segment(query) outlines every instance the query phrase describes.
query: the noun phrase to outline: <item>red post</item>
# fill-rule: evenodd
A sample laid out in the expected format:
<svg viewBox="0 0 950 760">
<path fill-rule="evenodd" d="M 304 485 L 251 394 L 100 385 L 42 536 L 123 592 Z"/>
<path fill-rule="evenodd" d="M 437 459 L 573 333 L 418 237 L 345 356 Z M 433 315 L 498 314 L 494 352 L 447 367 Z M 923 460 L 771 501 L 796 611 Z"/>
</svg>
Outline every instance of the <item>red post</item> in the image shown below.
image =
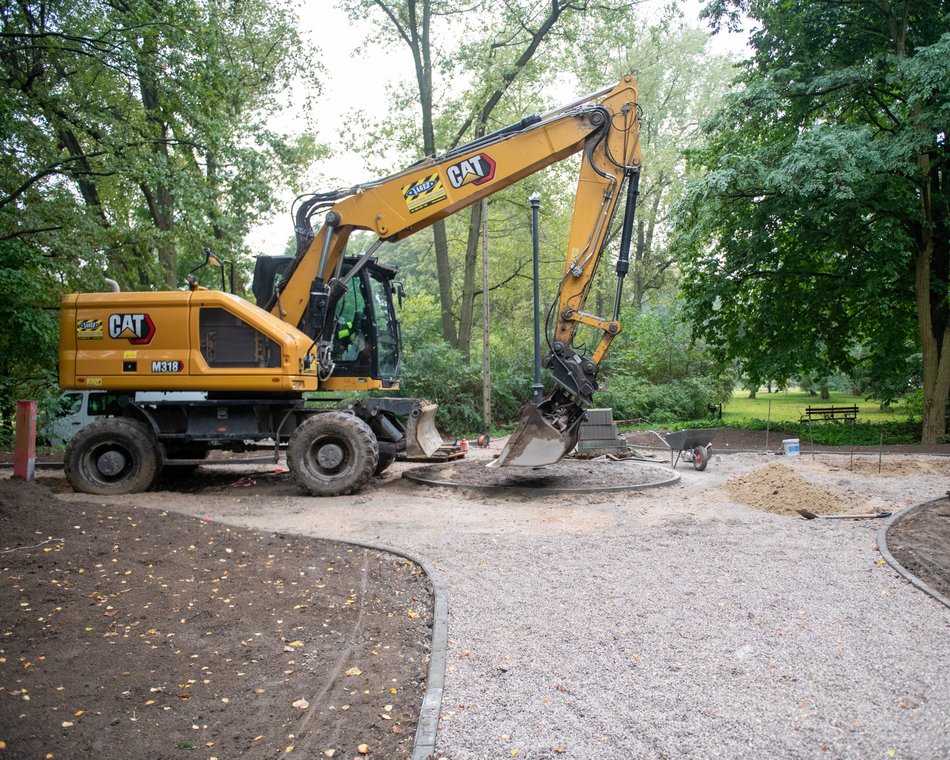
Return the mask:
<svg viewBox="0 0 950 760">
<path fill-rule="evenodd" d="M 23 479 L 28 481 L 33 479 L 35 465 L 37 405 L 36 401 L 17 401 L 16 432 L 14 455 L 14 477 Z"/>
</svg>

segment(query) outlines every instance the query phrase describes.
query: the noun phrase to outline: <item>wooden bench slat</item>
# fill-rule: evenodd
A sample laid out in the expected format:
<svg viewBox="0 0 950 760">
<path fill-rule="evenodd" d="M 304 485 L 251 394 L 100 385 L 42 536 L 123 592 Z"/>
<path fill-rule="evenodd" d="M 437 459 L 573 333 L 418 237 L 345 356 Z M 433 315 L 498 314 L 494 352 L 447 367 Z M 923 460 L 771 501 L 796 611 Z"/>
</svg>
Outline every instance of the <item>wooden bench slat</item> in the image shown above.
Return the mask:
<svg viewBox="0 0 950 760">
<path fill-rule="evenodd" d="M 804 414 L 800 416 L 800 422 L 811 421 L 817 419 L 826 421 L 839 419 L 850 420 L 855 420 L 859 409 L 857 406 L 814 406 L 808 405 Z"/>
</svg>

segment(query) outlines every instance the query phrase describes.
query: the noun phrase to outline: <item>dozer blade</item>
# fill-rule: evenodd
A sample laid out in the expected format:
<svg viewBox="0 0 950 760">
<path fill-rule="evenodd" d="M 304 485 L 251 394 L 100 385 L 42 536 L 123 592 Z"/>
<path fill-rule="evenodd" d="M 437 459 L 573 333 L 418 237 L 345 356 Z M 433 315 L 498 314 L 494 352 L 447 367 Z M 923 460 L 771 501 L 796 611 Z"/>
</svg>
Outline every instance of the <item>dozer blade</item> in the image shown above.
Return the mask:
<svg viewBox="0 0 950 760">
<path fill-rule="evenodd" d="M 537 467 L 556 463 L 572 450 L 577 442 L 580 421 L 583 417 L 583 409 L 562 431 L 551 424 L 536 404 L 530 403 L 524 407 L 519 425 L 509 439 L 500 456 L 489 464 L 490 467 L 522 466 Z"/>
<path fill-rule="evenodd" d="M 406 453 L 408 457 L 430 457 L 443 445 L 443 440 L 435 425 L 435 418 L 438 408 L 438 404 L 417 404 L 409 415 L 406 431 Z"/>
</svg>

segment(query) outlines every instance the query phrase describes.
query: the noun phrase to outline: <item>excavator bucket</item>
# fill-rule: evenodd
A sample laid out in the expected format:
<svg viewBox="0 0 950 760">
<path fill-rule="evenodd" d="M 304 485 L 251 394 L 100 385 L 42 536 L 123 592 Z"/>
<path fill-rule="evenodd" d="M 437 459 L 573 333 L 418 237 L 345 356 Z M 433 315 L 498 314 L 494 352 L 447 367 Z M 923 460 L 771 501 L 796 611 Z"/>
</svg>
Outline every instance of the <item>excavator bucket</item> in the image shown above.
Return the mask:
<svg viewBox="0 0 950 760">
<path fill-rule="evenodd" d="M 564 430 L 560 430 L 549 422 L 538 405 L 530 403 L 525 405 L 519 425 L 509 439 L 500 456 L 488 465 L 492 467 L 519 466 L 537 467 L 556 463 L 572 450 L 577 442 L 579 427 L 583 414 L 579 415 L 566 426 Z"/>
<path fill-rule="evenodd" d="M 407 456 L 411 458 L 418 457 L 431 457 L 443 444 L 442 438 L 435 425 L 435 418 L 438 408 L 437 404 L 420 404 L 414 407 L 409 415 L 406 430 Z"/>
</svg>

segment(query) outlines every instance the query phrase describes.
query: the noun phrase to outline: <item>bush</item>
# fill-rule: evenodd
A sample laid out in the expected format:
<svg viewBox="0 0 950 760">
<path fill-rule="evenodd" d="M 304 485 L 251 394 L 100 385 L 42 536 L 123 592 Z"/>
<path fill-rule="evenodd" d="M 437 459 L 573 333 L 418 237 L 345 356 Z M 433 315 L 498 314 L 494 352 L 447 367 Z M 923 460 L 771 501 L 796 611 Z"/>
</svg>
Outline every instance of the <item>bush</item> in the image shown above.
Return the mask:
<svg viewBox="0 0 950 760">
<path fill-rule="evenodd" d="M 867 422 L 855 422 L 853 426 L 850 422 L 827 422 L 809 424 L 796 421 L 768 421 L 761 419 L 746 419 L 736 425 L 721 421 L 718 426 L 739 428 L 750 430 L 766 430 L 795 432 L 803 442 L 813 440 L 815 444 L 842 446 L 872 446 L 880 444 L 883 435 L 883 445 L 912 444 L 920 442 L 921 428 L 919 423 L 908 421 L 884 422 L 873 423 Z"/>
<path fill-rule="evenodd" d="M 605 391 L 597 395 L 597 405 L 613 407 L 615 419 L 642 419 L 655 424 L 669 424 L 675 421 L 697 419 L 707 416 L 707 405 L 715 399 L 715 393 L 703 379 L 688 378 L 657 385 L 653 385 L 638 378 L 618 377 L 613 379 Z"/>
</svg>

